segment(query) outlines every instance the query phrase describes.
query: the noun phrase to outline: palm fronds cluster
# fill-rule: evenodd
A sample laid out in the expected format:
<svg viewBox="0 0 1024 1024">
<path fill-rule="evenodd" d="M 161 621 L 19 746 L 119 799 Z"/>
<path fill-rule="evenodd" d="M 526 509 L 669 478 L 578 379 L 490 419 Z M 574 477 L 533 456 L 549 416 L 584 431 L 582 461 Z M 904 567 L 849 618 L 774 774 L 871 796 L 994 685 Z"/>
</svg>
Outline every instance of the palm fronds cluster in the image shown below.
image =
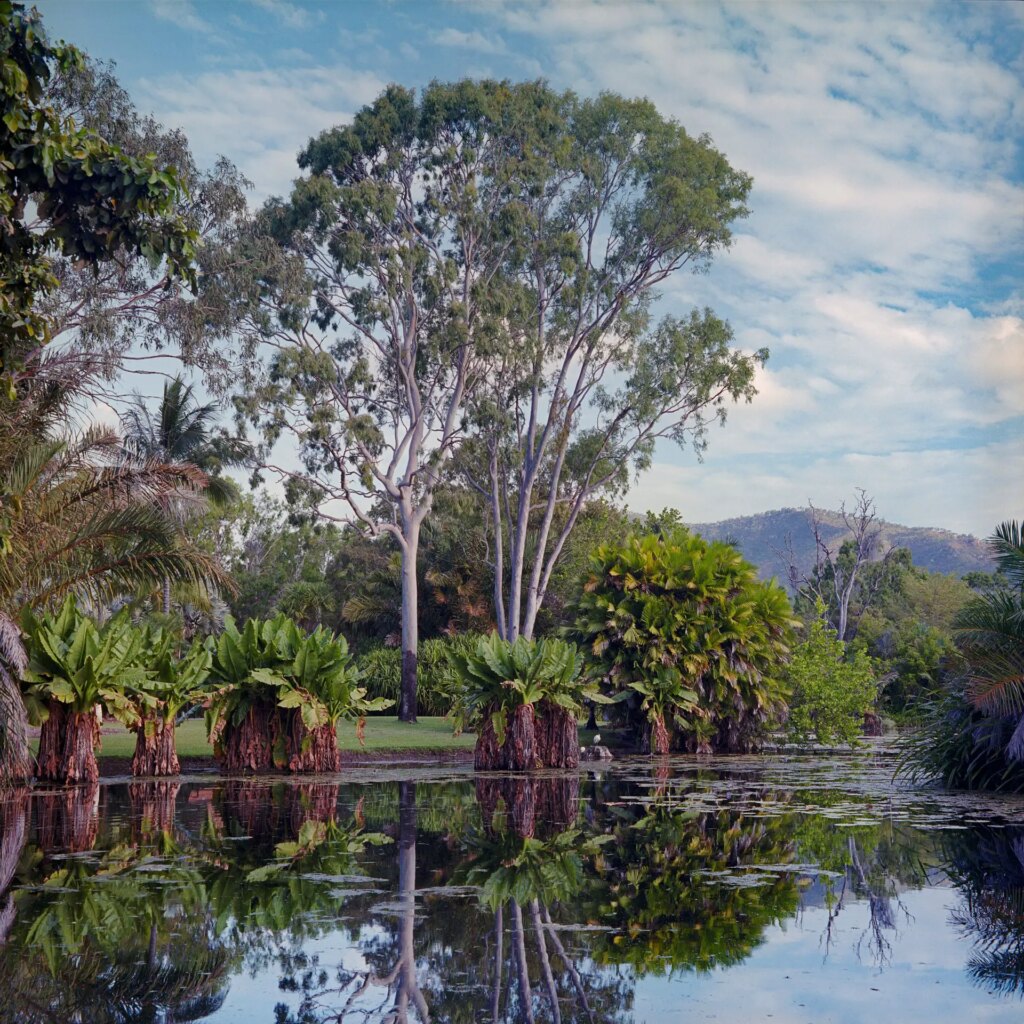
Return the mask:
<svg viewBox="0 0 1024 1024">
<path fill-rule="evenodd" d="M 923 722 L 906 747 L 901 770 L 914 779 L 938 781 L 950 788 L 1024 792 L 1024 538 L 1021 523 L 1015 520 L 1000 524 L 989 541 L 999 569 L 1008 586 L 978 595 L 964 607 L 954 624 L 954 637 L 964 668 L 954 685 L 927 706 Z"/>
<path fill-rule="evenodd" d="M 0 780 L 24 779 L 30 773 L 23 712 L 16 682 L 24 670 L 18 622 L 24 609 L 53 606 L 71 592 L 99 606 L 117 597 L 171 581 L 204 591 L 230 582 L 215 558 L 192 543 L 181 528 L 180 509 L 201 506 L 209 477 L 193 464 L 169 462 L 158 454 L 126 448 L 118 431 L 101 425 L 68 426 L 80 420 L 80 409 L 101 380 L 103 365 L 93 357 L 61 352 L 47 353 L 27 363 L 0 402 L 0 713 Z"/>
</svg>

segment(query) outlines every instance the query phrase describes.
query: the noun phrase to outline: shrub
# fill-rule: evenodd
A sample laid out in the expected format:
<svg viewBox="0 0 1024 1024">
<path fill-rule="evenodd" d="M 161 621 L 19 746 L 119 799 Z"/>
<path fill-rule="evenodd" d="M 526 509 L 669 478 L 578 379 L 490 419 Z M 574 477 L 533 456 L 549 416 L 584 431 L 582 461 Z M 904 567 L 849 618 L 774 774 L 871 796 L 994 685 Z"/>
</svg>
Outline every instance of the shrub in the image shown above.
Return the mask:
<svg viewBox="0 0 1024 1024">
<path fill-rule="evenodd" d="M 615 715 L 642 738 L 647 750 L 666 752 L 672 744 L 697 752 L 750 750 L 787 711 L 782 673 L 789 654 L 793 617 L 786 593 L 774 582 L 758 581 L 755 569 L 731 546 L 676 529 L 664 534 L 634 535 L 621 545 L 603 545 L 592 555 L 589 572 L 573 610 L 575 622 L 569 633 L 581 643 L 591 672 L 602 677 L 605 693 L 620 700 Z"/>
<path fill-rule="evenodd" d="M 420 643 L 417 670 L 417 714 L 427 716 L 445 716 L 452 710 L 456 683 L 453 662 L 453 655 L 466 653 L 473 648 L 479 638 L 478 634 L 460 634 L 455 636 L 430 639 Z M 358 656 L 357 661 L 369 697 L 387 699 L 397 704 L 400 694 L 401 668 L 401 652 L 399 648 L 375 647 Z"/>
<path fill-rule="evenodd" d="M 796 740 L 804 741 L 813 736 L 821 743 L 830 744 L 835 742 L 854 743 L 861 734 L 865 713 L 873 707 L 877 692 L 872 665 L 865 652 L 858 648 L 848 659 L 846 645 L 820 616 L 811 623 L 807 639 L 796 647 L 786 676 L 792 689 L 789 704 L 789 731 Z M 824 605 L 819 602 L 819 616 L 824 614 Z"/>
</svg>

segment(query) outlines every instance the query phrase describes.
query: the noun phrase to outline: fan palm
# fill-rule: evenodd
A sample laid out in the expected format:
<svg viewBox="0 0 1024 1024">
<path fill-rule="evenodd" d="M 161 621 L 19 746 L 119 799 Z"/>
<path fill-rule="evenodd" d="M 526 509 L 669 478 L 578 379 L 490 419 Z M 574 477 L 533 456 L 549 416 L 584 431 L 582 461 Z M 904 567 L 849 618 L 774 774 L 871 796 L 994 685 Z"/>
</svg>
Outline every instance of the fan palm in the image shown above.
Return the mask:
<svg viewBox="0 0 1024 1024">
<path fill-rule="evenodd" d="M 225 505 L 238 495 L 237 485 L 230 478 L 219 475 L 223 468 L 241 464 L 249 452 L 244 442 L 214 432 L 217 409 L 213 402 L 202 404 L 195 395 L 194 388 L 178 375 L 164 385 L 162 396 L 155 409 L 150 408 L 145 398 L 138 395 L 122 418 L 125 449 L 134 456 L 176 466 L 192 466 L 206 474 L 202 488 L 206 498 L 214 505 Z M 166 576 L 162 583 L 162 604 L 165 615 L 171 611 L 171 578 Z"/>
<path fill-rule="evenodd" d="M 0 398 L 0 780 L 23 779 L 31 774 L 24 709 L 17 682 L 25 667 L 18 620 L 24 608 L 51 605 L 72 591 L 92 600 L 102 600 L 168 579 L 201 587 L 228 581 L 217 562 L 184 539 L 173 510 L 183 504 L 201 504 L 207 477 L 198 469 L 126 452 L 116 431 L 94 425 L 72 435 L 66 431 L 77 401 L 95 389 L 101 368 L 95 361 L 59 354 L 42 356 L 18 376 L 15 399 Z"/>
<path fill-rule="evenodd" d="M 954 638 L 965 662 L 967 675 L 966 694 L 971 706 L 985 714 L 1011 720 L 1014 730 L 1005 751 L 1011 761 L 1024 761 L 1024 539 L 1021 522 L 1007 521 L 998 526 L 989 541 L 1000 570 L 1011 586 L 1006 590 L 995 591 L 978 596 L 965 607 L 954 624 Z"/>
</svg>

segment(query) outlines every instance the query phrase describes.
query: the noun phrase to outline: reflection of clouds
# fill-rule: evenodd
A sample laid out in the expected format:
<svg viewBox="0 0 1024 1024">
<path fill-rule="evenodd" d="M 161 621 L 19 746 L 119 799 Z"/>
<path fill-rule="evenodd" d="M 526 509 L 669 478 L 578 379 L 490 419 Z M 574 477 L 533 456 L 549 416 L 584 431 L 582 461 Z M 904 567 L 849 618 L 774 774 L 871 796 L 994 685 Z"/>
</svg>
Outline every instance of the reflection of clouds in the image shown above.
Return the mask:
<svg viewBox="0 0 1024 1024">
<path fill-rule="evenodd" d="M 832 1024 L 862 1024 L 869 1020 L 932 1024 L 938 1021 L 965 1020 L 998 1023 L 1020 1020 L 1020 1002 L 984 998 L 971 984 L 964 970 L 968 950 L 949 926 L 947 918 L 952 894 L 948 889 L 930 888 L 901 894 L 910 916 L 893 943 L 891 962 L 881 971 L 858 959 L 855 946 L 870 922 L 870 912 L 866 899 L 848 903 L 827 959 L 823 960 L 819 938 L 829 923 L 826 909 L 806 909 L 799 919 L 767 930 L 764 943 L 743 963 L 718 974 L 681 976 L 670 983 L 662 979 L 646 979 L 636 988 L 636 1024 L 672 1024 L 692 1021 L 696 1011 L 706 1020 Z"/>
</svg>

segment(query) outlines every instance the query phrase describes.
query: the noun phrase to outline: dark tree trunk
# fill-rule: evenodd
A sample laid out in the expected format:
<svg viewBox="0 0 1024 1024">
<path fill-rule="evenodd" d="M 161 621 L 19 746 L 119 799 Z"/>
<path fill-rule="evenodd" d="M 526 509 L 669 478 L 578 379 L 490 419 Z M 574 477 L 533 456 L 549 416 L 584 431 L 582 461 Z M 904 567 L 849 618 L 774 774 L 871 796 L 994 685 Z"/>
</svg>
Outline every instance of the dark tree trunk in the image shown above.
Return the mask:
<svg viewBox="0 0 1024 1024">
<path fill-rule="evenodd" d="M 330 723 L 311 730 L 307 728 L 298 709 L 293 709 L 282 712 L 285 717 L 285 738 L 288 770 L 295 773 L 337 773 L 341 770 L 340 753 L 337 744 L 336 726 Z"/>
<path fill-rule="evenodd" d="M 68 706 L 57 701 L 50 701 L 49 714 L 41 729 L 36 773 L 39 780 L 61 784 L 94 783 L 98 781 L 99 773 L 95 750 L 99 743 L 99 723 L 93 710 L 80 713 L 71 711 Z"/>
<path fill-rule="evenodd" d="M 545 700 L 538 705 L 536 720 L 536 751 L 538 763 L 541 767 L 571 769 L 578 768 L 580 761 L 580 751 L 577 722 L 574 714 L 556 704 Z"/>
<path fill-rule="evenodd" d="M 593 701 L 588 701 L 587 704 L 588 712 L 588 716 L 585 728 L 589 731 L 596 731 L 598 727 L 596 719 L 596 703 Z"/>
<path fill-rule="evenodd" d="M 175 821 L 176 799 L 180 786 L 178 782 L 151 781 L 129 783 L 128 790 L 132 816 L 132 831 L 136 841 L 148 842 L 160 835 L 173 832 Z"/>
<path fill-rule="evenodd" d="M 474 749 L 474 766 L 475 770 L 489 771 L 500 770 L 500 753 L 496 734 L 489 716 L 484 719 L 477 733 L 477 737 Z"/>
<path fill-rule="evenodd" d="M 39 794 L 35 800 L 38 819 L 39 846 L 48 854 L 63 854 L 84 852 L 93 849 L 98 833 L 98 782 L 60 792 Z"/>
<path fill-rule="evenodd" d="M 237 726 L 227 723 L 214 747 L 214 756 L 221 771 L 232 773 L 253 772 L 267 772 L 275 769 L 274 748 L 281 730 L 280 710 L 268 702 L 252 705 L 243 721 Z"/>
<path fill-rule="evenodd" d="M 499 745 L 490 717 L 486 717 L 478 733 L 474 754 L 474 767 L 479 770 L 532 771 L 538 766 L 535 713 L 532 705 L 520 705 L 507 715 L 504 744 Z"/>
<path fill-rule="evenodd" d="M 666 755 L 670 753 L 670 736 L 663 716 L 657 714 L 649 721 L 645 744 L 646 752 L 657 755 Z"/>
<path fill-rule="evenodd" d="M 417 722 L 417 674 L 418 658 L 416 650 L 403 650 L 401 666 L 401 684 L 398 717 L 403 722 L 413 723 Z"/>
<path fill-rule="evenodd" d="M 164 777 L 180 775 L 180 767 L 175 744 L 175 724 L 173 719 L 166 723 L 160 718 L 153 723 L 154 731 L 148 736 L 145 727 L 141 726 L 136 729 L 136 744 L 131 766 L 132 775 L 138 777 Z"/>
</svg>

